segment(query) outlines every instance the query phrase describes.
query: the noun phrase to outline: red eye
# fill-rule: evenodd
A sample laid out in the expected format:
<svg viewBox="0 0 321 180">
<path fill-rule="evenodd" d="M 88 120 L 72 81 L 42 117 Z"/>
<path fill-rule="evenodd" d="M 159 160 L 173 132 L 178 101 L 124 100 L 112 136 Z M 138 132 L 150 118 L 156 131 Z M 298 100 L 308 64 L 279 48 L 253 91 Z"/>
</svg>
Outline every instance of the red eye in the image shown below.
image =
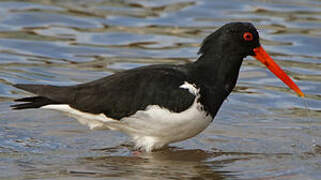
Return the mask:
<svg viewBox="0 0 321 180">
<path fill-rule="evenodd" d="M 253 39 L 253 34 L 249 32 L 245 32 L 243 35 L 244 40 L 248 41 L 252 41 Z"/>
</svg>

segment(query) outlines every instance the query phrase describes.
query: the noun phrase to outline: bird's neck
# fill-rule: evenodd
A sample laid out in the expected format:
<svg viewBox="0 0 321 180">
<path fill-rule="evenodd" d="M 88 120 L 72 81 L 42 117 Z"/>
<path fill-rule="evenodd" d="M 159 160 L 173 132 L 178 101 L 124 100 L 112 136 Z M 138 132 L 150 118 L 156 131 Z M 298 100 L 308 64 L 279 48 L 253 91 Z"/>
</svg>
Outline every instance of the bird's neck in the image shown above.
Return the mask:
<svg viewBox="0 0 321 180">
<path fill-rule="evenodd" d="M 192 71 L 192 75 L 196 78 L 196 80 L 210 87 L 217 88 L 223 88 L 221 89 L 228 92 L 227 96 L 231 92 L 235 85 L 236 84 L 240 68 L 244 57 L 240 56 L 234 56 L 228 55 L 224 56 L 211 56 L 202 55 L 196 62 L 192 63 L 191 67 Z"/>
<path fill-rule="evenodd" d="M 222 104 L 226 98 L 231 92 L 235 86 L 238 77 L 239 71 L 243 58 L 242 56 L 238 57 L 233 56 L 225 57 L 221 57 L 213 56 L 211 57 L 201 56 L 197 61 L 188 65 L 189 72 L 192 78 L 201 88 L 201 98 L 200 100 L 210 114 L 214 117 Z"/>
</svg>

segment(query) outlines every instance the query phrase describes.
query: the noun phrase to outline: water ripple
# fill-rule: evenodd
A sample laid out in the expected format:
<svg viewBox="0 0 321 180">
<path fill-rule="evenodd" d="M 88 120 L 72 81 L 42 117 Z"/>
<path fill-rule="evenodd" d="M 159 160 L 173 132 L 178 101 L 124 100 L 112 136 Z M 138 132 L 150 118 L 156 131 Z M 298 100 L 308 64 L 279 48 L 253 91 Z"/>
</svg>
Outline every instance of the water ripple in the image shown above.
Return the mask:
<svg viewBox="0 0 321 180">
<path fill-rule="evenodd" d="M 271 179 L 275 178 L 316 179 L 320 178 L 321 110 L 321 55 L 320 51 L 321 33 L 321 2 L 317 0 L 278 0 L 274 1 L 258 0 L 197 1 L 189 0 L 99 1 L 62 1 L 41 0 L 37 1 L 10 1 L 0 2 L 0 155 L 0 178 L 39 178 L 43 179 L 94 178 L 132 178 L 141 179 L 155 177 L 165 179 L 234 179 Z M 237 86 L 224 104 L 212 125 L 200 135 L 192 139 L 176 144 L 172 148 L 149 155 L 132 156 L 132 147 L 121 145 L 126 144 L 129 138 L 118 132 L 91 132 L 73 120 L 57 112 L 32 110 L 26 111 L 11 111 L 9 107 L 13 99 L 28 94 L 12 87 L 13 83 L 40 83 L 60 85 L 68 85 L 86 82 L 123 70 L 153 64 L 165 63 L 178 64 L 194 61 L 202 39 L 220 26 L 230 21 L 249 21 L 257 25 L 261 38 L 261 43 L 273 58 L 294 80 L 302 89 L 307 96 L 303 99 L 297 98 L 293 92 L 283 85 L 281 81 L 265 69 L 263 65 L 249 57 L 244 61 Z"/>
</svg>

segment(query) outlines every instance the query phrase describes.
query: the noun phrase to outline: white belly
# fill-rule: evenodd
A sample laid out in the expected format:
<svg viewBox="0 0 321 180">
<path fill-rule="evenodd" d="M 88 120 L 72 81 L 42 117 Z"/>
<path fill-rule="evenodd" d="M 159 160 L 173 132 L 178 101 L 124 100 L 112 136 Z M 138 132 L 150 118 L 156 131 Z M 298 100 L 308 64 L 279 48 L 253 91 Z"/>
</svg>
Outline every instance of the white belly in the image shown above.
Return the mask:
<svg viewBox="0 0 321 180">
<path fill-rule="evenodd" d="M 168 144 L 186 139 L 194 136 L 198 134 L 202 131 L 209 125 L 213 118 L 205 112 L 201 110 L 201 105 L 195 100 L 192 106 L 186 110 L 179 113 L 171 112 L 166 109 L 160 107 L 156 105 L 149 106 L 143 111 L 139 111 L 135 114 L 129 117 L 120 120 L 126 124 L 123 131 L 133 136 L 136 143 L 137 148 L 142 148 L 147 151 L 151 151 L 153 149 L 157 149 Z"/>
</svg>

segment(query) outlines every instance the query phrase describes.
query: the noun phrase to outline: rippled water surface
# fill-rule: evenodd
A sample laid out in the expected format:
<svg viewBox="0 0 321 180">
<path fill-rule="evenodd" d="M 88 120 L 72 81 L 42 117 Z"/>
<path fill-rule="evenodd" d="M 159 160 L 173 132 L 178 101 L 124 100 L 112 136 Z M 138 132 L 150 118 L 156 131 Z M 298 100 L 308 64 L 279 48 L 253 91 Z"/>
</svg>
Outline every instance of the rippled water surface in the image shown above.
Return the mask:
<svg viewBox="0 0 321 180">
<path fill-rule="evenodd" d="M 321 179 L 321 0 L 228 0 L 222 1 L 200 0 L 151 0 L 135 1 L 125 0 L 65 1 L 42 0 L 38 1 L 0 1 L 0 179 L 171 179 Z M 180 143 L 173 144 L 169 149 L 149 154 L 133 155 L 128 137 L 118 132 L 102 131 L 91 131 L 74 120 L 58 112 L 46 110 L 11 111 L 9 107 L 14 99 L 28 94 L 11 86 L 15 83 L 39 83 L 61 85 L 69 85 L 90 81 L 123 70 L 151 64 L 164 63 L 179 64 L 195 60 L 201 40 L 220 26 L 230 21 L 249 21 L 255 24 L 259 29 L 263 46 L 296 82 L 306 94 L 306 98 L 299 98 L 257 61 L 249 57 L 243 63 L 239 80 L 236 89 L 224 104 L 214 121 L 204 132 L 193 138 Z"/>
</svg>

